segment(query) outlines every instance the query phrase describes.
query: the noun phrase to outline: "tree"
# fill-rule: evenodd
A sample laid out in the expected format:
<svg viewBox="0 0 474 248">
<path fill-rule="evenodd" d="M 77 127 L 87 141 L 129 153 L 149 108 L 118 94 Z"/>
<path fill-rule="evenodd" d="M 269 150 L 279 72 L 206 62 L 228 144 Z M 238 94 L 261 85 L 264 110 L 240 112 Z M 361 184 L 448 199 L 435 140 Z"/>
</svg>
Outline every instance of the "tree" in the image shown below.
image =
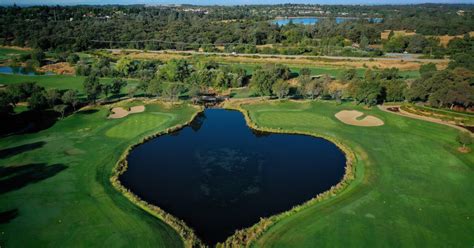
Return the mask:
<svg viewBox="0 0 474 248">
<path fill-rule="evenodd" d="M 272 85 L 272 89 L 273 93 L 274 94 L 280 99 L 286 97 L 289 93 L 289 84 L 285 81 L 281 79 L 279 79 Z"/>
<path fill-rule="evenodd" d="M 253 74 L 251 81 L 251 85 L 254 89 L 257 94 L 262 95 L 270 95 L 271 93 L 272 85 L 275 83 L 276 79 L 275 74 L 273 74 L 270 70 L 260 69 L 256 69 Z"/>
<path fill-rule="evenodd" d="M 272 73 L 274 73 L 276 77 L 281 79 L 286 80 L 290 79 L 291 75 L 291 71 L 289 67 L 285 65 L 277 64 L 272 69 Z"/>
<path fill-rule="evenodd" d="M 137 87 L 131 87 L 129 88 L 128 89 L 127 94 L 130 98 L 134 97 L 137 91 Z"/>
<path fill-rule="evenodd" d="M 389 33 L 388 38 L 389 41 L 395 34 L 393 30 L 392 29 Z"/>
<path fill-rule="evenodd" d="M 111 84 L 103 84 L 102 87 L 102 91 L 104 94 L 106 98 L 107 99 L 110 92 L 111 92 L 112 86 Z"/>
<path fill-rule="evenodd" d="M 67 57 L 66 61 L 71 65 L 73 65 L 77 63 L 80 59 L 80 58 L 77 54 L 73 53 L 72 53 Z"/>
<path fill-rule="evenodd" d="M 359 47 L 364 50 L 368 47 L 369 43 L 369 42 L 368 38 L 364 35 L 362 35 L 360 39 Z"/>
<path fill-rule="evenodd" d="M 168 83 L 168 84 L 165 88 L 164 86 L 163 95 L 172 100 L 178 100 L 179 98 L 179 96 L 182 92 L 183 88 L 181 84 L 175 83 Z"/>
<path fill-rule="evenodd" d="M 383 88 L 385 100 L 390 102 L 403 101 L 405 98 L 405 92 L 407 88 L 407 84 L 405 81 L 401 80 L 387 80 L 383 82 Z"/>
<path fill-rule="evenodd" d="M 59 91 L 56 89 L 48 89 L 45 93 L 44 95 L 46 98 L 50 107 L 52 107 L 61 99 L 61 95 Z"/>
<path fill-rule="evenodd" d="M 341 75 L 341 79 L 345 81 L 350 81 L 357 78 L 357 73 L 356 69 L 352 69 L 354 68 L 350 69 L 347 69 L 343 71 Z"/>
<path fill-rule="evenodd" d="M 125 57 L 121 57 L 117 62 L 115 68 L 117 72 L 124 76 L 129 76 L 129 75 L 132 70 L 132 62 L 128 57 L 124 56 Z"/>
<path fill-rule="evenodd" d="M 304 95 L 308 96 L 312 99 L 316 99 L 314 98 L 318 96 L 323 92 L 323 87 L 322 82 L 321 80 L 313 80 L 304 86 Z"/>
<path fill-rule="evenodd" d="M 384 45 L 384 50 L 388 52 L 404 52 L 406 47 L 406 42 L 403 36 L 397 35 L 398 36 L 394 36 L 387 41 L 386 42 Z"/>
<path fill-rule="evenodd" d="M 64 114 L 68 106 L 64 104 L 58 104 L 60 105 L 55 105 L 53 108 L 53 110 L 61 114 L 61 119 L 65 118 L 64 117 Z"/>
<path fill-rule="evenodd" d="M 300 71 L 300 75 L 309 76 L 311 75 L 311 71 L 310 69 L 305 67 L 306 68 L 302 68 Z"/>
<path fill-rule="evenodd" d="M 45 96 L 44 95 L 44 90 L 40 90 L 42 91 L 37 91 L 33 92 L 31 96 L 28 99 L 28 107 L 32 110 L 43 110 L 47 108 L 48 104 L 48 102 Z"/>
<path fill-rule="evenodd" d="M 120 78 L 114 78 L 112 81 L 111 85 L 111 89 L 110 90 L 113 95 L 119 95 L 123 87 L 126 87 L 127 83 L 126 81 Z"/>
<path fill-rule="evenodd" d="M 453 55 L 451 60 L 448 65 L 448 68 L 452 69 L 457 68 L 459 67 L 468 69 L 472 71 L 474 71 L 474 52 L 469 52 L 471 53 L 461 53 Z"/>
<path fill-rule="evenodd" d="M 4 91 L 0 91 L 0 116 L 8 115 L 12 113 L 13 111 L 13 107 L 11 104 L 11 97 L 8 92 Z"/>
<path fill-rule="evenodd" d="M 474 104 L 474 84 L 472 84 L 473 73 L 466 69 L 458 68 L 454 70 L 447 70 L 437 71 L 417 80 L 412 83 L 408 93 L 409 100 L 414 101 L 428 101 L 429 105 L 437 107 L 448 107 L 452 108 L 455 106 L 462 106 L 468 108 Z"/>
<path fill-rule="evenodd" d="M 465 148 L 466 150 L 466 146 L 472 144 L 472 139 L 473 139 L 470 133 L 465 131 L 460 131 L 462 132 L 459 132 L 457 137 L 456 138 L 457 142 L 461 144 L 464 150 Z"/>
<path fill-rule="evenodd" d="M 162 86 L 163 87 L 160 81 L 158 80 L 153 80 L 151 81 L 150 81 L 147 87 L 146 92 L 149 96 L 150 95 L 157 97 L 161 94 L 162 90 Z"/>
<path fill-rule="evenodd" d="M 91 66 L 86 63 L 85 61 L 81 60 L 77 62 L 75 67 L 76 75 L 81 76 L 89 76 L 91 73 Z"/>
<path fill-rule="evenodd" d="M 433 63 L 428 63 L 420 66 L 419 71 L 420 75 L 423 77 L 429 74 L 429 73 L 436 72 L 437 70 L 436 65 Z"/>
<path fill-rule="evenodd" d="M 63 94 L 62 99 L 63 103 L 67 104 L 73 107 L 74 111 L 76 110 L 76 107 L 79 103 L 78 93 L 77 90 L 68 90 Z"/>
<path fill-rule="evenodd" d="M 357 80 L 359 81 L 354 81 L 351 85 L 351 95 L 360 103 L 364 103 L 367 105 L 374 105 L 378 103 L 380 99 L 381 93 L 381 88 L 379 84 L 377 82 L 365 80 Z"/>
<path fill-rule="evenodd" d="M 96 100 L 100 95 L 102 92 L 102 85 L 101 85 L 97 76 L 93 75 L 86 78 L 83 84 L 84 88 L 84 90 L 89 100 L 92 100 L 95 105 Z"/>
<path fill-rule="evenodd" d="M 228 87 L 231 86 L 231 79 L 227 73 L 222 70 L 217 70 L 214 77 L 214 84 L 213 82 L 214 87 L 224 89 L 230 88 Z"/>
<path fill-rule="evenodd" d="M 187 60 L 182 59 L 176 60 L 178 59 L 173 59 L 169 61 L 164 65 L 160 67 L 157 73 L 157 77 L 168 81 L 175 82 L 184 82 L 186 78 L 188 78 L 191 73 L 191 69 L 189 64 L 188 64 Z"/>
<path fill-rule="evenodd" d="M 32 52 L 31 57 L 32 60 L 37 62 L 39 66 L 40 65 L 41 65 L 43 60 L 47 57 L 46 56 L 44 52 L 40 50 L 36 50 Z"/>
<path fill-rule="evenodd" d="M 417 34 L 412 36 L 408 39 L 408 42 L 407 51 L 411 53 L 419 53 L 423 52 L 428 43 L 427 39 L 422 35 Z"/>
<path fill-rule="evenodd" d="M 22 82 L 24 83 L 16 84 L 8 86 L 6 92 L 8 93 L 10 102 L 14 108 L 18 102 L 27 100 L 27 98 L 31 96 L 33 92 L 45 90 L 41 87 L 36 85 L 36 83 L 32 82 Z"/>
<path fill-rule="evenodd" d="M 302 76 L 301 74 L 298 78 L 298 81 L 299 85 L 303 87 L 307 84 L 312 80 L 311 77 L 312 76 L 302 74 Z"/>
</svg>

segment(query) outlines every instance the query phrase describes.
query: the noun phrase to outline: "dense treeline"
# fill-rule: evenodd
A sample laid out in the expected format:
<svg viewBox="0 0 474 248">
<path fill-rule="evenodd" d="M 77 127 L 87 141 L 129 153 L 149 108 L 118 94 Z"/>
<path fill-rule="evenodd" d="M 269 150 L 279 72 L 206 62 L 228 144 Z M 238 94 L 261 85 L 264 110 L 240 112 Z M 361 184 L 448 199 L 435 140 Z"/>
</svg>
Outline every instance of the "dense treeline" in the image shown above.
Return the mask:
<svg viewBox="0 0 474 248">
<path fill-rule="evenodd" d="M 201 49 L 205 51 L 213 51 L 218 46 L 225 46 L 225 51 L 251 53 L 256 52 L 294 54 L 326 54 L 337 55 L 374 56 L 378 53 L 367 54 L 367 45 L 380 43 L 380 33 L 387 29 L 409 29 L 425 35 L 464 34 L 472 30 L 474 23 L 472 16 L 472 5 L 367 6 L 333 6 L 299 5 L 209 7 L 184 6 L 180 7 L 149 7 L 137 5 L 133 6 L 117 6 L 95 7 L 82 6 L 72 7 L 0 7 L 0 45 L 27 46 L 44 50 L 77 51 L 99 48 L 179 49 Z M 326 17 L 314 25 L 300 25 L 292 24 L 281 26 L 272 23 L 270 19 L 276 16 L 301 15 L 303 13 Z M 410 51 L 416 52 L 431 51 L 436 44 L 424 45 L 424 41 L 412 41 L 413 45 L 406 45 Z M 337 23 L 333 17 L 342 15 L 361 18 Z M 343 48 L 353 43 L 360 44 L 362 52 Z M 268 48 L 257 47 L 266 44 L 279 44 L 284 47 Z M 382 22 L 372 22 L 368 17 L 384 18 Z M 461 15 L 456 11 L 465 10 Z"/>
<path fill-rule="evenodd" d="M 248 75 L 246 70 L 237 64 L 220 64 L 211 60 L 195 58 L 190 60 L 176 59 L 165 62 L 154 60 L 132 60 L 125 56 L 117 60 L 106 56 L 98 56 L 93 59 L 82 59 L 71 53 L 66 60 L 75 65 L 77 74 L 85 77 L 83 89 L 84 95 L 74 90 L 61 91 L 53 89 L 45 89 L 33 83 L 26 83 L 8 86 L 5 90 L 0 91 L 1 96 L 0 113 L 10 115 L 18 102 L 26 102 L 31 110 L 53 109 L 63 116 L 66 111 L 75 109 L 79 104 L 95 103 L 98 98 L 105 97 L 133 96 L 160 97 L 175 100 L 183 98 L 196 100 L 199 96 L 245 86 L 251 89 L 253 96 L 271 96 L 282 98 L 332 99 L 337 101 L 352 100 L 369 105 L 374 105 L 386 102 L 423 102 L 431 106 L 443 108 L 457 108 L 468 109 L 474 106 L 474 82 L 472 57 L 461 55 L 454 56 L 447 69 L 438 71 L 435 64 L 426 64 L 420 67 L 420 79 L 404 79 L 396 68 L 377 70 L 368 69 L 362 77 L 353 69 L 347 69 L 338 79 L 325 75 L 311 75 L 310 69 L 304 68 L 298 73 L 292 72 L 287 65 L 270 64 L 254 68 L 252 75 Z M 132 87 L 127 87 L 127 93 L 122 90 L 128 85 L 123 78 L 134 78 L 139 82 Z M 41 52 L 33 52 L 32 55 L 24 55 L 25 58 L 42 58 Z M 100 77 L 113 77 L 112 81 L 107 84 L 99 82 Z"/>
</svg>

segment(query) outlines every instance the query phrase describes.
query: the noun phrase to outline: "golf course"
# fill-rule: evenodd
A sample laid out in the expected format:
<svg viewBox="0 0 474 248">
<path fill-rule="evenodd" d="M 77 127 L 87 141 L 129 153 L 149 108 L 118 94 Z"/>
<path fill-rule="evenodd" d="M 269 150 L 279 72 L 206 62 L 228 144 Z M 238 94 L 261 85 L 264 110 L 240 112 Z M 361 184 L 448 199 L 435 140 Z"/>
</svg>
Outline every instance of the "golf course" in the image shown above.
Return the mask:
<svg viewBox="0 0 474 248">
<path fill-rule="evenodd" d="M 307 133 L 339 142 L 350 149 L 355 155 L 354 165 L 355 177 L 344 189 L 320 201 L 307 204 L 302 208 L 280 217 L 248 244 L 256 247 L 355 246 L 435 246 L 442 244 L 449 246 L 468 246 L 472 244 L 474 198 L 471 193 L 474 189 L 472 182 L 474 158 L 473 153 L 460 153 L 455 138 L 458 131 L 446 126 L 399 116 L 373 108 L 369 109 L 350 103 L 339 104 L 322 101 L 263 101 L 239 106 L 245 111 L 253 125 L 265 130 L 293 133 Z M 119 158 L 130 147 L 144 138 L 190 121 L 199 109 L 186 104 L 131 101 L 114 105 L 127 107 L 145 105 L 145 111 L 117 119 L 107 119 L 110 106 L 88 107 L 56 123 L 53 127 L 37 133 L 11 136 L 0 139 L 1 185 L 1 205 L 0 243 L 8 247 L 55 246 L 126 245 L 179 247 L 185 243 L 175 230 L 156 217 L 132 203 L 112 186 L 109 179 Z M 333 116 L 341 110 L 356 110 L 383 120 L 384 125 L 372 127 L 347 125 Z M 235 237 L 230 237 L 228 243 L 237 242 Z"/>
<path fill-rule="evenodd" d="M 7 0 L 0 3 L 0 248 L 110 248 L 120 247 L 155 248 L 434 248 L 441 247 L 474 248 L 474 4 L 473 0 L 442 0 L 370 1 L 354 0 L 286 2 L 204 0 L 200 1 L 98 0 Z"/>
</svg>

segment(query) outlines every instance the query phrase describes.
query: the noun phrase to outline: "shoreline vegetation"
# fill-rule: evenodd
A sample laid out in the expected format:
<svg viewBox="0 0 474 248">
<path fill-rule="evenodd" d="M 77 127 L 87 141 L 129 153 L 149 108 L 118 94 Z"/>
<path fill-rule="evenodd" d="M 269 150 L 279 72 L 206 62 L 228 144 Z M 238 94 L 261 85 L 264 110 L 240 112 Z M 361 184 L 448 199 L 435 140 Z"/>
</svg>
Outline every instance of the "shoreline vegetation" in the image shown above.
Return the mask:
<svg viewBox="0 0 474 248">
<path fill-rule="evenodd" d="M 318 194 L 311 199 L 303 203 L 297 205 L 288 210 L 265 218 L 261 218 L 259 222 L 250 227 L 238 230 L 224 242 L 214 245 L 217 247 L 239 247 L 243 246 L 248 247 L 271 226 L 283 218 L 298 212 L 308 207 L 333 197 L 344 190 L 355 178 L 355 172 L 356 168 L 353 166 L 356 159 L 354 152 L 340 141 L 325 135 L 310 132 L 298 131 L 287 131 L 280 129 L 267 128 L 259 126 L 252 121 L 247 110 L 240 105 L 267 102 L 265 98 L 242 101 L 238 101 L 226 102 L 219 107 L 226 109 L 238 111 L 242 113 L 248 127 L 257 131 L 288 134 L 305 135 L 313 137 L 326 139 L 336 145 L 344 154 L 346 158 L 346 162 L 344 175 L 339 183 L 333 186 L 328 190 Z M 131 150 L 140 145 L 154 138 L 177 131 L 189 125 L 204 109 L 203 106 L 191 105 L 199 110 L 186 122 L 145 137 L 138 142 L 128 147 L 117 162 L 112 171 L 112 175 L 109 180 L 116 190 L 120 192 L 130 201 L 150 214 L 162 220 L 179 233 L 186 247 L 208 247 L 199 238 L 195 233 L 193 229 L 187 225 L 184 221 L 166 212 L 158 206 L 149 203 L 137 196 L 130 190 L 121 184 L 119 177 L 127 170 L 128 166 L 127 158 Z"/>
</svg>

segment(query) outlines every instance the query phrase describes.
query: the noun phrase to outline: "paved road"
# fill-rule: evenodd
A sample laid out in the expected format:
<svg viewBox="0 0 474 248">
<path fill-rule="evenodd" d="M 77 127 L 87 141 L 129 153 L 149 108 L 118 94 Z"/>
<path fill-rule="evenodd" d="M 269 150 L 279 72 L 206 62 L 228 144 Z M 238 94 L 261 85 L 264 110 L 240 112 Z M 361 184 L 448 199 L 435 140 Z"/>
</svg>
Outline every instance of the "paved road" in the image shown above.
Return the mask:
<svg viewBox="0 0 474 248">
<path fill-rule="evenodd" d="M 372 58 L 368 57 L 356 57 L 334 56 L 323 56 L 301 55 L 291 55 L 269 54 L 240 54 L 213 52 L 186 51 L 168 50 L 148 50 L 145 52 L 152 53 L 169 53 L 181 54 L 186 53 L 186 54 L 209 55 L 225 56 L 246 57 L 255 57 L 255 56 L 263 58 L 267 57 L 270 58 L 292 58 L 309 59 L 313 59 L 317 58 L 319 59 L 342 60 L 346 60 L 367 61 L 371 60 L 378 61 L 398 61 L 402 60 L 404 61 L 432 63 L 446 62 L 450 60 L 442 59 L 420 59 L 417 55 L 411 54 L 390 54 L 390 57 L 376 57 Z M 132 49 L 105 49 L 112 52 L 126 51 L 131 52 L 144 52 L 144 50 Z"/>
</svg>

